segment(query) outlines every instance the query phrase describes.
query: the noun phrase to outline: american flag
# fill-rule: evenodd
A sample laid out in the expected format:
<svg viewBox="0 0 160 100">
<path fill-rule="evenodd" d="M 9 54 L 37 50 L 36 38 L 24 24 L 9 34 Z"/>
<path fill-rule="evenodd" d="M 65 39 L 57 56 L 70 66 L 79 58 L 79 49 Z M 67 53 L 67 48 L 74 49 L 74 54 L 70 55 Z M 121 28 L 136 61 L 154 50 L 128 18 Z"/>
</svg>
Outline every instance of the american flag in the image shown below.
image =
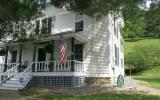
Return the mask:
<svg viewBox="0 0 160 100">
<path fill-rule="evenodd" d="M 65 55 L 66 57 L 67 48 L 67 44 L 64 40 L 63 32 L 62 34 L 61 32 L 60 41 L 60 60 L 62 65 L 64 63 Z"/>
</svg>

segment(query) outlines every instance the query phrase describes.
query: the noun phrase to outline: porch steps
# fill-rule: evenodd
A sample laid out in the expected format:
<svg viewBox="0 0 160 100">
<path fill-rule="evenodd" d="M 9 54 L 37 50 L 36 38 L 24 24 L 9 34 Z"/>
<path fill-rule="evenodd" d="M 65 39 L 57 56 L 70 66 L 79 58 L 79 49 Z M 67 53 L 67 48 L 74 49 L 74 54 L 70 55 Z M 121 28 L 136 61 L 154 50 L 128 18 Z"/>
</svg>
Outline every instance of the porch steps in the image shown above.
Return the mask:
<svg viewBox="0 0 160 100">
<path fill-rule="evenodd" d="M 25 76 L 25 79 L 27 79 L 27 81 L 25 81 L 26 83 L 22 85 L 20 83 L 20 79 L 19 81 L 20 76 L 18 75 L 16 75 L 7 80 L 2 84 L 1 83 L 0 89 L 5 90 L 16 90 L 23 89 L 27 84 L 30 80 L 31 79 L 30 76 Z"/>
</svg>

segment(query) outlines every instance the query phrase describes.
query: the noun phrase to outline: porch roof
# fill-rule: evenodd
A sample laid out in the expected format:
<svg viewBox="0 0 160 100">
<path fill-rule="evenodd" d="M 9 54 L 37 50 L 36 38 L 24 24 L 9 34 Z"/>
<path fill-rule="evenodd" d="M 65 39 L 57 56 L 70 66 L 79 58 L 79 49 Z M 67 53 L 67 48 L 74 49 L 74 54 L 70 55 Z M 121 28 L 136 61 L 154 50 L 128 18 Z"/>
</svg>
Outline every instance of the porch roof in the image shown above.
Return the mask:
<svg viewBox="0 0 160 100">
<path fill-rule="evenodd" d="M 83 43 L 90 41 L 88 39 L 88 38 L 79 33 L 71 32 L 65 32 L 63 33 L 64 35 L 64 39 L 74 38 L 79 41 Z M 46 42 L 50 40 L 60 40 L 60 37 L 61 33 L 56 33 L 58 34 L 53 34 L 49 36 L 44 38 L 40 38 L 34 41 L 35 42 L 45 42 L 46 40 Z"/>
<path fill-rule="evenodd" d="M 53 40 L 60 40 L 60 37 L 61 33 L 55 33 L 57 34 L 53 34 L 45 37 L 38 37 L 31 41 L 21 42 L 10 42 L 2 45 L 2 47 L 8 46 L 19 45 L 29 43 L 34 43 L 47 42 Z M 64 36 L 64 39 L 74 38 L 79 41 L 83 43 L 85 43 L 89 41 L 89 39 L 83 35 L 77 32 L 63 32 Z"/>
</svg>

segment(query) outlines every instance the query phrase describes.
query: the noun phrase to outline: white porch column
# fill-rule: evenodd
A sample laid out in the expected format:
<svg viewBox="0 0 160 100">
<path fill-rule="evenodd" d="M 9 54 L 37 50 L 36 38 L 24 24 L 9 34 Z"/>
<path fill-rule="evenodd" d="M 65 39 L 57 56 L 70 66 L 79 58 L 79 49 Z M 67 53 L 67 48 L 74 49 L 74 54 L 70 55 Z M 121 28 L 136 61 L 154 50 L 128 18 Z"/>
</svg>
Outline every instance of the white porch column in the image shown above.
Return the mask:
<svg viewBox="0 0 160 100">
<path fill-rule="evenodd" d="M 74 61 L 73 61 L 75 58 L 75 51 L 74 53 L 75 49 L 75 45 L 74 43 L 75 41 L 74 40 L 76 39 L 72 38 L 71 38 L 71 61 L 72 59 L 71 66 L 71 71 L 72 71 L 76 70 L 74 68 Z"/>
<path fill-rule="evenodd" d="M 7 64 L 8 60 L 7 62 L 8 58 L 8 54 L 9 46 L 6 46 L 6 49 L 5 54 L 6 52 L 5 57 L 5 62 L 4 69 L 4 73 L 7 69 Z"/>
<path fill-rule="evenodd" d="M 34 43 L 33 52 L 32 62 L 35 62 L 36 57 L 36 53 L 37 45 L 38 44 Z M 36 65 L 34 63 L 32 66 L 32 71 L 35 71 L 36 69 Z"/>
</svg>

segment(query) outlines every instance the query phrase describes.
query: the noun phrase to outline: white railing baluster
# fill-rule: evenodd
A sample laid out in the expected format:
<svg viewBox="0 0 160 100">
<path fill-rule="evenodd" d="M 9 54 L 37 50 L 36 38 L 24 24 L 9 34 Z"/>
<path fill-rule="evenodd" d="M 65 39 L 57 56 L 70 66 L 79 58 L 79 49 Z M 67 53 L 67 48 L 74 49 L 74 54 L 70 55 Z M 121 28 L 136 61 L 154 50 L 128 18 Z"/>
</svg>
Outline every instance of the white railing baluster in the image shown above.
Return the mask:
<svg viewBox="0 0 160 100">
<path fill-rule="evenodd" d="M 67 65 L 68 69 L 67 71 L 70 71 L 70 61 L 67 61 L 68 67 Z"/>
<path fill-rule="evenodd" d="M 53 67 L 53 70 L 51 70 L 55 72 L 58 71 L 56 72 L 61 71 L 71 71 L 72 61 L 74 64 L 74 68 L 75 70 L 73 71 L 78 72 L 83 72 L 84 70 L 84 63 L 80 61 L 72 60 L 68 60 L 64 61 L 64 65 L 63 63 L 62 65 L 60 61 L 45 61 L 33 62 L 34 65 L 35 63 L 35 72 L 40 71 L 41 72 L 45 71 L 49 71 L 49 67 Z M 52 66 L 49 65 L 52 64 Z"/>
</svg>

